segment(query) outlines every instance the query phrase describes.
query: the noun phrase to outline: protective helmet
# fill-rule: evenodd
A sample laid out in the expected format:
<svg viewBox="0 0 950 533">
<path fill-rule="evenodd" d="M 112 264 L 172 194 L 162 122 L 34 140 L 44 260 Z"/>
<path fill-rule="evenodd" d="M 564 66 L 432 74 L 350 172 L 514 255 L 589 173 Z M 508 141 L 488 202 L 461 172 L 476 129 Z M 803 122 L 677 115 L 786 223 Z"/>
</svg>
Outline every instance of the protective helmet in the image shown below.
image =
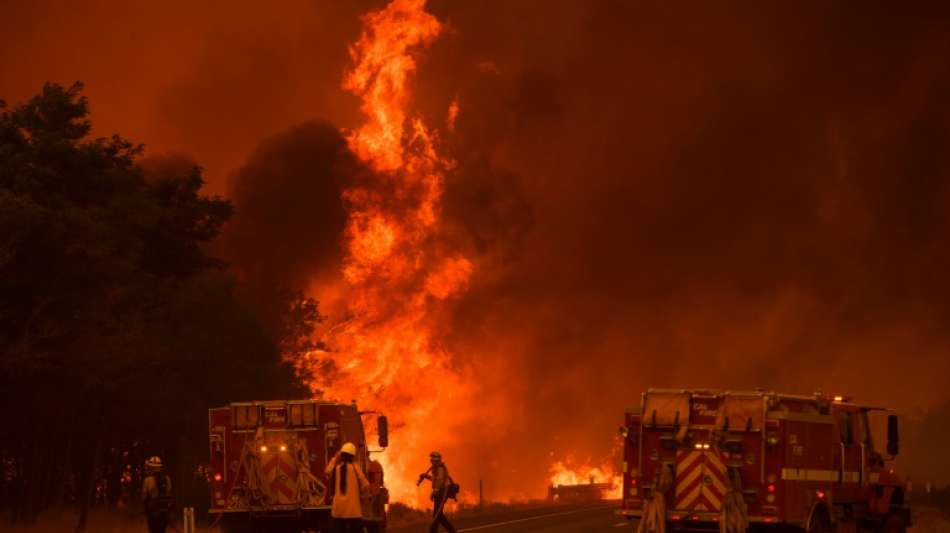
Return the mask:
<svg viewBox="0 0 950 533">
<path fill-rule="evenodd" d="M 158 456 L 152 456 L 146 461 L 145 465 L 149 468 L 158 469 L 162 468 L 162 459 Z"/>
<path fill-rule="evenodd" d="M 341 453 L 347 454 L 355 456 L 357 451 L 354 444 L 350 442 L 346 442 L 341 449 Z"/>
<path fill-rule="evenodd" d="M 442 457 L 441 455 L 438 451 L 434 451 L 430 453 L 430 460 L 437 461 L 441 461 Z"/>
</svg>

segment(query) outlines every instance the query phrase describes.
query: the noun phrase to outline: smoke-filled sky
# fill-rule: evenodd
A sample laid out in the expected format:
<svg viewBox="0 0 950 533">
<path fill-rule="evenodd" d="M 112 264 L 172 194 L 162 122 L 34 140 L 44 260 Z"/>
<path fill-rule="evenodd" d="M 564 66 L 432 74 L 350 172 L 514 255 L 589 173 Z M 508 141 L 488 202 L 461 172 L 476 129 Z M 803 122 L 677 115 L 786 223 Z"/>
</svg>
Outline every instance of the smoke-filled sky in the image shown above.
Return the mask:
<svg viewBox="0 0 950 533">
<path fill-rule="evenodd" d="M 625 406 L 637 404 L 644 387 L 766 388 L 808 393 L 821 389 L 912 412 L 950 403 L 950 218 L 950 4 L 943 2 L 773 2 L 541 1 L 430 2 L 429 10 L 447 26 L 443 36 L 417 54 L 414 107 L 442 133 L 443 146 L 459 164 L 447 177 L 444 205 L 445 236 L 475 264 L 468 291 L 452 305 L 451 320 L 440 326 L 447 348 L 472 371 L 478 393 L 491 408 L 480 427 L 453 428 L 464 475 L 494 483 L 537 495 L 549 463 L 570 454 L 595 461 L 608 452 Z M 148 154 L 183 154 L 205 167 L 210 190 L 234 199 L 238 211 L 221 251 L 248 275 L 278 276 L 331 302 L 329 278 L 340 269 L 345 212 L 339 196 L 350 175 L 361 172 L 339 130 L 359 124 L 359 100 L 339 88 L 351 44 L 361 33 L 360 15 L 385 2 L 278 2 L 3 2 L 0 6 L 0 97 L 15 103 L 35 93 L 45 81 L 85 81 L 98 134 L 118 133 L 147 145 Z M 460 109 L 453 132 L 447 131 L 445 112 L 454 98 Z"/>
</svg>

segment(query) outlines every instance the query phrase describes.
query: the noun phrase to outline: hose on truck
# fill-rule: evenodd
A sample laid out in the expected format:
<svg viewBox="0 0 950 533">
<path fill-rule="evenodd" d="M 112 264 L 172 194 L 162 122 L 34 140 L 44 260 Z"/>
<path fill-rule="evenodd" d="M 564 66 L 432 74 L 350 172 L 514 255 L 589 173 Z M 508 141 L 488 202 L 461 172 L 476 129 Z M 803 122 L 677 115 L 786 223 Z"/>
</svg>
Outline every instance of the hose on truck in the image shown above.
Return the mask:
<svg viewBox="0 0 950 533">
<path fill-rule="evenodd" d="M 741 478 L 738 470 L 734 468 L 730 468 L 728 472 L 729 486 L 728 490 L 724 497 L 721 512 L 719 523 L 720 533 L 746 533 L 749 524 L 748 515 L 748 510 L 741 489 Z"/>
<path fill-rule="evenodd" d="M 651 496 L 644 504 L 642 517 L 638 527 L 637 533 L 666 533 L 666 509 L 665 494 L 673 483 L 673 477 L 672 468 L 667 465 L 663 465 L 660 470 L 653 488 Z"/>
<path fill-rule="evenodd" d="M 317 478 L 311 473 L 309 465 L 309 453 L 306 445 L 306 441 L 302 439 L 294 439 L 293 444 L 293 455 L 295 462 L 295 467 L 297 472 L 296 499 L 301 505 L 312 506 L 322 505 L 325 502 L 328 491 L 326 486 Z"/>
<path fill-rule="evenodd" d="M 235 503 L 239 506 L 274 503 L 275 498 L 265 483 L 262 462 L 262 457 L 260 451 L 264 442 L 264 435 L 261 427 L 253 438 L 245 441 L 241 453 L 241 459 L 238 473 L 243 472 L 247 491 L 241 495 L 239 501 Z M 305 440 L 294 438 L 289 441 L 290 452 L 296 472 L 295 499 L 300 505 L 309 506 L 317 506 L 325 503 L 328 492 L 327 486 L 311 472 L 309 464 L 309 453 Z M 236 484 L 232 489 L 232 494 L 239 489 Z"/>
</svg>

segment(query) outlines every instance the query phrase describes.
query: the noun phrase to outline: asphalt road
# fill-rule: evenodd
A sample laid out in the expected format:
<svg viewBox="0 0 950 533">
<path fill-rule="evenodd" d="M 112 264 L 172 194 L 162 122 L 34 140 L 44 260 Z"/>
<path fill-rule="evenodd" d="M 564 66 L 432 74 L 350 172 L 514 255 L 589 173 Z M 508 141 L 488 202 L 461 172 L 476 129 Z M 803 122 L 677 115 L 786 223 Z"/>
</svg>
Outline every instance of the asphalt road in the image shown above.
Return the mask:
<svg viewBox="0 0 950 533">
<path fill-rule="evenodd" d="M 494 533 L 602 533 L 606 532 L 631 533 L 635 531 L 636 522 L 632 522 L 616 515 L 617 503 L 608 504 L 598 503 L 587 506 L 560 507 L 524 510 L 493 516 L 454 517 L 453 521 L 459 532 Z M 913 508 L 915 526 L 908 529 L 908 533 L 950 533 L 950 515 L 946 512 L 931 507 L 922 506 Z M 413 526 L 389 527 L 389 533 L 427 533 L 428 524 L 418 524 Z"/>
<path fill-rule="evenodd" d="M 459 532 L 498 533 L 589 533 L 634 531 L 632 524 L 625 519 L 616 515 L 617 504 L 607 504 L 599 503 L 591 506 L 577 507 L 537 509 L 497 516 L 455 517 L 453 522 Z M 392 533 L 406 533 L 425 532 L 429 529 L 425 524 L 388 529 Z"/>
</svg>

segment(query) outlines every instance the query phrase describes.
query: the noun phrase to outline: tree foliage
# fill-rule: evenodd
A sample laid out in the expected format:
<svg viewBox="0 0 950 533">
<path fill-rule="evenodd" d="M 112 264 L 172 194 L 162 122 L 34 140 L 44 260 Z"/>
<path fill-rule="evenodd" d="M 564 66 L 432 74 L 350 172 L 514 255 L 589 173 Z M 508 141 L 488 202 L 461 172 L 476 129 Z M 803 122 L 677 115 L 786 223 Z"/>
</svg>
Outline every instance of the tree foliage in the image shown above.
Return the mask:
<svg viewBox="0 0 950 533">
<path fill-rule="evenodd" d="M 88 502 L 113 499 L 122 488 L 121 476 L 135 473 L 145 455 L 165 456 L 178 478 L 190 478 L 206 453 L 207 407 L 238 400 L 304 395 L 292 369 L 282 361 L 283 348 L 304 349 L 318 315 L 315 302 L 274 289 L 266 310 L 239 296 L 242 290 L 223 263 L 207 255 L 206 245 L 217 237 L 234 210 L 227 200 L 203 195 L 200 167 L 174 176 L 149 177 L 138 163 L 143 148 L 118 136 L 91 139 L 88 104 L 78 83 L 68 88 L 48 83 L 39 95 L 12 109 L 0 106 L 0 392 L 0 416 L 0 457 L 3 461 L 0 499 L 17 519 L 30 520 L 47 507 L 68 503 L 84 509 Z"/>
</svg>

